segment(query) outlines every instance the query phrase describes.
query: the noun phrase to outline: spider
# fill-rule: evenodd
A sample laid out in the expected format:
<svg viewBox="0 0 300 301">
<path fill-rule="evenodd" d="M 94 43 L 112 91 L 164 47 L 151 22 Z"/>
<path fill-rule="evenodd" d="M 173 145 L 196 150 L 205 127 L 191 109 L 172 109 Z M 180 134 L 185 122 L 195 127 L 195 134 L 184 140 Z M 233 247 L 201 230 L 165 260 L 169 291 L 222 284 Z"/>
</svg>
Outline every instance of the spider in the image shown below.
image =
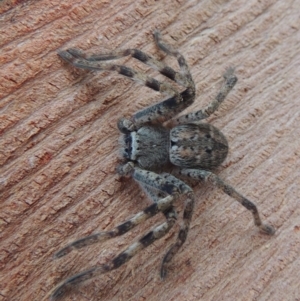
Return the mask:
<svg viewBox="0 0 300 301">
<path fill-rule="evenodd" d="M 161 279 L 166 276 L 168 264 L 179 250 L 186 240 L 192 217 L 195 199 L 192 188 L 183 181 L 169 173 L 160 173 L 161 168 L 170 164 L 177 167 L 179 175 L 213 184 L 242 205 L 252 213 L 255 225 L 263 232 L 270 235 L 274 234 L 275 230 L 272 226 L 262 223 L 256 206 L 232 187 L 211 171 L 224 161 L 228 152 L 228 144 L 224 135 L 214 125 L 198 122 L 208 117 L 215 112 L 235 85 L 237 81 L 233 68 L 229 68 L 224 75 L 224 83 L 216 97 L 208 106 L 198 111 L 174 118 L 177 114 L 193 103 L 195 96 L 195 85 L 185 59 L 177 50 L 163 41 L 159 32 L 155 31 L 153 35 L 157 46 L 167 54 L 176 58 L 180 69 L 179 73 L 162 62 L 137 49 L 120 50 L 106 54 L 87 56 L 81 50 L 71 49 L 57 53 L 61 58 L 77 68 L 92 70 L 106 70 L 115 71 L 125 76 L 167 96 L 168 98 L 137 112 L 129 119 L 123 118 L 118 121 L 118 128 L 122 134 L 122 154 L 125 161 L 116 169 L 121 176 L 130 177 L 137 181 L 146 192 L 152 201 L 151 205 L 128 220 L 109 231 L 93 234 L 70 243 L 54 255 L 57 258 L 63 257 L 75 249 L 79 249 L 95 243 L 99 243 L 124 234 L 136 226 L 160 212 L 165 216 L 166 221 L 153 229 L 107 263 L 99 266 L 92 267 L 65 280 L 54 289 L 51 295 L 52 301 L 61 297 L 70 289 L 80 283 L 94 277 L 118 268 L 128 261 L 140 251 L 167 234 L 175 223 L 177 214 L 173 205 L 175 200 L 181 196 L 186 198 L 183 215 L 183 220 L 176 241 L 168 250 L 163 258 L 160 270 Z M 166 82 L 161 82 L 126 66 L 103 62 L 120 58 L 130 56 L 151 67 L 176 83 L 184 87 L 183 91 L 179 92 Z M 169 129 L 164 123 L 172 118 L 175 126 Z"/>
</svg>

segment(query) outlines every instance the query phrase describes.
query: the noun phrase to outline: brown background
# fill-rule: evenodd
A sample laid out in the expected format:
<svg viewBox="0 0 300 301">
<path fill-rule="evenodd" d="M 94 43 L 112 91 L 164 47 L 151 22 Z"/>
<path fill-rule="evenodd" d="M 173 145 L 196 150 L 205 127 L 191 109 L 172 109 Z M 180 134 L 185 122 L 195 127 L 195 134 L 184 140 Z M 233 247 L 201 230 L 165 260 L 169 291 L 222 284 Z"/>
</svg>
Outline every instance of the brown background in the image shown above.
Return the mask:
<svg viewBox="0 0 300 301">
<path fill-rule="evenodd" d="M 230 144 L 230 154 L 219 171 L 220 176 L 257 204 L 264 218 L 278 229 L 272 238 L 259 233 L 253 225 L 251 214 L 220 191 L 210 186 L 195 186 L 197 202 L 188 240 L 174 261 L 166 281 L 160 281 L 158 274 L 161 259 L 166 249 L 175 240 L 177 227 L 166 237 L 139 254 L 120 269 L 86 283 L 70 294 L 66 300 L 300 300 L 299 280 L 300 276 L 300 162 L 299 158 L 300 110 L 299 94 L 300 88 L 300 0 L 164 1 L 81 1 L 42 0 L 38 1 L 2 1 L 0 23 L 0 126 L 1 249 L 0 300 L 43 300 L 54 286 L 63 279 L 88 267 L 106 262 L 164 218 L 158 216 L 123 236 L 101 245 L 95 245 L 57 260 L 52 259 L 53 253 L 70 241 L 93 232 L 110 229 L 142 209 L 148 204 L 145 195 L 133 181 L 120 180 L 114 171 L 118 161 L 118 131 L 115 125 L 118 119 L 161 99 L 160 95 L 113 73 L 91 73 L 75 70 L 60 61 L 56 53 L 59 48 L 78 47 L 96 53 L 106 52 L 116 48 L 139 48 L 161 59 L 166 57 L 155 48 L 151 33 L 156 28 L 160 29 L 166 40 L 177 47 L 185 55 L 196 83 L 197 91 L 196 103 L 187 111 L 199 109 L 213 99 L 221 85 L 223 72 L 230 66 L 234 66 L 239 80 L 236 86 L 218 112 L 207 120 L 224 131 Z M 126 59 L 131 66 L 150 72 L 135 61 Z M 176 67 L 174 60 L 166 58 L 166 62 Z M 182 205 L 178 204 L 178 211 L 182 214 Z"/>
</svg>

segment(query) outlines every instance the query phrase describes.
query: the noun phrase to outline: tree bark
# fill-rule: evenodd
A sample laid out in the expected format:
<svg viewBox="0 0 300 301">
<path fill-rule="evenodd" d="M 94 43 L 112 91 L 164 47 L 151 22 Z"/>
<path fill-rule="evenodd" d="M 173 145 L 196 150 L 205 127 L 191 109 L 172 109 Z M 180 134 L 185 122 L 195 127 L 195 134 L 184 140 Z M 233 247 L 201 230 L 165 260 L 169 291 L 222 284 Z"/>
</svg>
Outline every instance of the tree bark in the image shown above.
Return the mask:
<svg viewBox="0 0 300 301">
<path fill-rule="evenodd" d="M 119 162 L 119 133 L 115 124 L 120 117 L 128 117 L 138 110 L 162 99 L 162 96 L 115 73 L 82 71 L 71 67 L 58 58 L 57 50 L 78 47 L 90 53 L 103 53 L 119 48 L 138 48 L 178 68 L 174 59 L 167 57 L 154 46 L 152 32 L 157 28 L 162 32 L 164 39 L 175 47 L 185 56 L 196 84 L 197 94 L 195 102 L 186 112 L 200 109 L 209 103 L 217 93 L 222 83 L 222 75 L 228 67 L 234 67 L 238 82 L 218 111 L 206 120 L 222 130 L 228 139 L 230 151 L 226 160 L 218 170 L 219 176 L 257 204 L 262 218 L 277 229 L 276 234 L 271 237 L 261 234 L 254 225 L 250 213 L 220 190 L 198 183 L 194 188 L 197 201 L 188 239 L 169 267 L 167 280 L 159 280 L 159 270 L 162 257 L 177 235 L 178 225 L 168 235 L 141 252 L 128 263 L 116 270 L 81 285 L 66 296 L 64 300 L 294 300 L 300 300 L 300 208 L 299 204 L 300 188 L 300 104 L 299 100 L 300 84 L 300 0 L 262 0 L 152 1 L 141 0 L 133 1 L 50 1 L 4 1 L 0 6 L 0 65 L 0 190 L 1 194 L 0 221 L 0 253 L 1 263 L 0 286 L 0 300 L 47 300 L 50 292 L 60 281 L 92 266 L 105 263 L 164 219 L 160 214 L 125 235 L 102 244 L 94 245 L 59 259 L 53 259 L 53 254 L 72 240 L 97 232 L 111 229 L 146 207 L 149 203 L 145 195 L 133 180 L 120 179 L 114 170 Z M 162 79 L 159 75 L 132 59 L 125 58 L 119 61 Z M 177 202 L 179 225 L 182 217 L 183 203 Z"/>
</svg>

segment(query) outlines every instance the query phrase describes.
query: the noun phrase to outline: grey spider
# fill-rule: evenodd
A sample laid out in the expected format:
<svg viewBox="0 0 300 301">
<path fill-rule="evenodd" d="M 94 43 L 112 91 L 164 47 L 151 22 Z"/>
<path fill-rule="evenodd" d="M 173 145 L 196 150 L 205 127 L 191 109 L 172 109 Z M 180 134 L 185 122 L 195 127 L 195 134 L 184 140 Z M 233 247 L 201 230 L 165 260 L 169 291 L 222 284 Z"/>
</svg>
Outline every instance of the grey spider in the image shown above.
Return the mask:
<svg viewBox="0 0 300 301">
<path fill-rule="evenodd" d="M 162 51 L 176 58 L 180 68 L 179 72 L 137 49 L 127 49 L 99 55 L 88 56 L 79 50 L 69 49 L 58 53 L 60 57 L 75 67 L 91 70 L 106 70 L 115 71 L 154 90 L 168 96 L 166 100 L 150 106 L 136 113 L 129 119 L 122 118 L 118 123 L 118 127 L 122 135 L 123 144 L 122 151 L 125 163 L 118 167 L 118 173 L 122 176 L 130 177 L 137 181 L 153 201 L 151 205 L 128 220 L 109 231 L 97 233 L 72 242 L 55 254 L 56 258 L 64 256 L 74 249 L 78 249 L 122 235 L 141 223 L 160 212 L 164 214 L 166 221 L 152 230 L 107 263 L 79 273 L 65 280 L 54 289 L 51 295 L 52 300 L 60 298 L 71 288 L 84 281 L 96 276 L 118 268 L 143 249 L 162 237 L 171 229 L 176 220 L 177 214 L 173 205 L 174 201 L 182 194 L 186 197 L 183 215 L 183 221 L 176 240 L 163 257 L 160 272 L 162 278 L 166 277 L 166 268 L 168 264 L 186 240 L 190 225 L 194 206 L 194 194 L 192 188 L 181 180 L 166 172 L 159 173 L 162 167 L 171 163 L 179 169 L 178 173 L 183 176 L 210 183 L 219 188 L 237 201 L 252 213 L 255 225 L 266 234 L 273 235 L 275 231 L 272 226 L 262 223 L 256 206 L 211 171 L 224 161 L 228 152 L 228 144 L 224 135 L 215 127 L 206 123 L 199 123 L 199 121 L 206 118 L 216 111 L 238 80 L 233 69 L 229 68 L 224 75 L 225 82 L 214 100 L 204 109 L 181 116 L 174 120 L 175 126 L 171 129 L 162 125 L 194 102 L 195 96 L 195 85 L 184 57 L 171 46 L 162 41 L 160 33 L 155 30 L 154 38 L 157 45 Z M 171 80 L 184 87 L 182 92 L 176 91 L 171 85 L 140 73 L 126 66 L 103 62 L 120 58 L 130 56 L 153 68 Z"/>
</svg>

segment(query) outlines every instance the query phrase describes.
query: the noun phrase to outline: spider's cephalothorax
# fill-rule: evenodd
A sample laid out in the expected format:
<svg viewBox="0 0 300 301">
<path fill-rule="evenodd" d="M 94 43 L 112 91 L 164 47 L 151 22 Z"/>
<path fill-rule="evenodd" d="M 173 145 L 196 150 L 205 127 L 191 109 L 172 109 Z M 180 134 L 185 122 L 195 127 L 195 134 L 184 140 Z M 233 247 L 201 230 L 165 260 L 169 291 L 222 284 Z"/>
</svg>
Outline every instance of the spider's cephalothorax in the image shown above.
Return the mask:
<svg viewBox="0 0 300 301">
<path fill-rule="evenodd" d="M 147 125 L 149 126 L 144 126 L 135 131 L 124 135 L 123 139 L 124 143 L 123 151 L 122 151 L 124 158 L 132 161 L 137 163 L 141 168 L 148 169 L 152 169 L 158 166 L 162 166 L 169 162 L 168 156 L 169 150 L 169 132 L 166 128 L 155 126 Z"/>
<path fill-rule="evenodd" d="M 169 249 L 163 258 L 160 273 L 163 279 L 166 275 L 166 268 L 168 264 L 186 240 L 190 225 L 194 206 L 194 193 L 190 186 L 183 181 L 166 172 L 160 173 L 164 166 L 170 163 L 177 167 L 178 173 L 184 177 L 198 180 L 202 182 L 209 182 L 237 201 L 252 213 L 255 225 L 266 234 L 272 235 L 275 231 L 273 227 L 262 223 L 256 206 L 210 170 L 221 164 L 227 156 L 228 150 L 227 140 L 219 130 L 210 124 L 198 122 L 212 114 L 224 100 L 237 81 L 234 71 L 231 67 L 224 74 L 225 82 L 214 100 L 206 108 L 178 117 L 173 121 L 176 125 L 170 129 L 164 126 L 164 122 L 170 120 L 192 103 L 195 97 L 195 86 L 187 64 L 183 56 L 175 49 L 162 41 L 159 32 L 155 31 L 154 36 L 157 46 L 166 53 L 176 58 L 180 68 L 179 72 L 139 50 L 135 49 L 120 50 L 107 54 L 87 56 L 81 51 L 74 49 L 59 52 L 59 56 L 76 67 L 91 70 L 108 70 L 115 71 L 167 96 L 165 100 L 144 109 L 136 113 L 129 119 L 123 118 L 118 121 L 118 128 L 123 133 L 122 142 L 122 154 L 125 161 L 118 169 L 118 173 L 122 176 L 129 176 L 139 183 L 152 200 L 152 204 L 112 230 L 93 234 L 73 242 L 69 244 L 55 254 L 56 258 L 62 257 L 73 250 L 104 241 L 124 234 L 139 224 L 160 212 L 164 214 L 166 221 L 153 229 L 106 264 L 94 267 L 68 278 L 56 287 L 50 295 L 53 300 L 63 296 L 69 289 L 86 280 L 117 268 L 132 258 L 135 254 L 166 234 L 176 222 L 177 214 L 173 205 L 178 196 L 184 195 L 186 199 L 181 226 L 176 241 Z M 140 73 L 135 70 L 125 66 L 105 62 L 125 56 L 130 56 L 148 65 L 178 84 L 184 87 L 183 91 L 179 92 L 171 85 Z"/>
</svg>

